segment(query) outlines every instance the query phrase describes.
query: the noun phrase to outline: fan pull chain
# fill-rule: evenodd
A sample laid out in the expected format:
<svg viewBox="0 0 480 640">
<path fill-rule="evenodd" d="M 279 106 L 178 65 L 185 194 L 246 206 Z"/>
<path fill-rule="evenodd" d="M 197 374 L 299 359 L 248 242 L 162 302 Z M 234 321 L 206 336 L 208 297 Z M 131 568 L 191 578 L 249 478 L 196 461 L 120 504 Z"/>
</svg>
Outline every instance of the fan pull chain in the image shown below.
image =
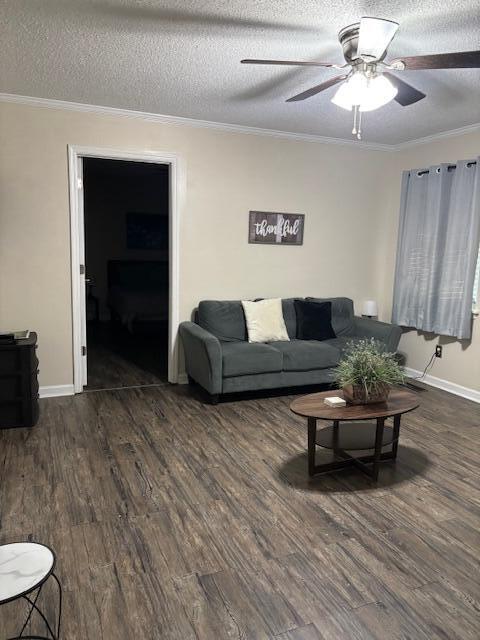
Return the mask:
<svg viewBox="0 0 480 640">
<path fill-rule="evenodd" d="M 361 124 L 362 118 L 362 113 L 360 110 L 360 105 L 353 105 L 353 112 L 354 118 L 353 125 L 352 134 L 356 136 L 358 140 L 362 140 L 362 128 Z"/>
<path fill-rule="evenodd" d="M 357 134 L 357 121 L 358 105 L 354 105 L 353 108 L 353 117 L 354 117 L 352 133 L 353 135 Z"/>
</svg>

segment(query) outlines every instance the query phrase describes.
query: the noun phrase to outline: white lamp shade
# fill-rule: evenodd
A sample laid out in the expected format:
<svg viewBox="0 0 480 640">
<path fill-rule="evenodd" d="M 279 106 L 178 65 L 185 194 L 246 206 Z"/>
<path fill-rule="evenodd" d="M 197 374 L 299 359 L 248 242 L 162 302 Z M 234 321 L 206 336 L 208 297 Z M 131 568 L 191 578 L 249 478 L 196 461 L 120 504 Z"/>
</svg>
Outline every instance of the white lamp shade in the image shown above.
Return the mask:
<svg viewBox="0 0 480 640">
<path fill-rule="evenodd" d="M 360 28 L 357 55 L 367 61 L 380 59 L 396 33 L 399 27 L 398 23 L 388 20 L 369 17 L 362 17 L 360 23 Z"/>
<path fill-rule="evenodd" d="M 377 109 L 391 101 L 397 94 L 398 90 L 385 76 L 380 75 L 370 80 L 367 90 L 363 94 L 360 106 L 360 111 L 369 111 Z"/>
<path fill-rule="evenodd" d="M 367 316 L 378 316 L 378 306 L 376 301 L 372 300 L 366 300 L 363 304 L 362 311 L 362 315 Z"/>
<path fill-rule="evenodd" d="M 384 75 L 378 75 L 372 78 L 367 78 L 362 72 L 356 72 L 346 81 L 342 83 L 331 100 L 336 105 L 347 110 L 352 110 L 353 106 L 358 105 L 361 111 L 369 111 L 377 109 L 391 101 L 397 94 L 397 89 Z"/>
<path fill-rule="evenodd" d="M 360 105 L 367 90 L 368 82 L 366 76 L 362 73 L 357 72 L 352 75 L 344 82 L 340 86 L 331 100 L 332 103 L 347 110 L 352 110 L 353 105 Z"/>
</svg>

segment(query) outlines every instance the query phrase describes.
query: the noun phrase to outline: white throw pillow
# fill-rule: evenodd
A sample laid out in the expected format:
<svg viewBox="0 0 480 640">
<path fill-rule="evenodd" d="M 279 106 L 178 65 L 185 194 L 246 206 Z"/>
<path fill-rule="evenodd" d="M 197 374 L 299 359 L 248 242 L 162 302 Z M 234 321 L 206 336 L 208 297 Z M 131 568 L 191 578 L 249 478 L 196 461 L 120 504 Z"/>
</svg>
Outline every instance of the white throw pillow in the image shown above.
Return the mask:
<svg viewBox="0 0 480 640">
<path fill-rule="evenodd" d="M 255 302 L 251 301 L 242 301 L 246 322 L 248 334 L 248 341 L 252 343 L 261 343 L 273 341 L 289 341 L 289 338 L 284 319 L 282 309 L 282 302 L 280 298 L 274 299 L 267 299 Z"/>
</svg>

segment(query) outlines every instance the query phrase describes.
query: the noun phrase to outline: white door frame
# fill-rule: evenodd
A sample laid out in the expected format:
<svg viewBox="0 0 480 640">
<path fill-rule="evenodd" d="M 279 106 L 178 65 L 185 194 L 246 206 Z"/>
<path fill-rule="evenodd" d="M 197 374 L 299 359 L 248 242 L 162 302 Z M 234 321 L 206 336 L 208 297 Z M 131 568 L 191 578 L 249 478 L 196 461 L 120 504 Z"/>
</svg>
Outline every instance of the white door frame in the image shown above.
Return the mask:
<svg viewBox="0 0 480 640">
<path fill-rule="evenodd" d="M 169 209 L 169 325 L 168 348 L 168 381 L 174 383 L 178 382 L 178 361 L 176 345 L 179 321 L 179 229 L 181 202 L 184 193 L 185 175 L 180 157 L 170 153 L 155 151 L 148 152 L 72 145 L 68 145 L 69 188 L 70 208 L 72 305 L 73 355 L 74 393 L 83 392 L 84 379 L 82 351 L 82 323 L 86 320 L 82 317 L 81 296 L 84 289 L 80 272 L 81 257 L 84 253 L 83 186 L 79 169 L 82 158 L 86 157 L 166 164 L 170 166 L 169 177 L 170 186 Z"/>
</svg>

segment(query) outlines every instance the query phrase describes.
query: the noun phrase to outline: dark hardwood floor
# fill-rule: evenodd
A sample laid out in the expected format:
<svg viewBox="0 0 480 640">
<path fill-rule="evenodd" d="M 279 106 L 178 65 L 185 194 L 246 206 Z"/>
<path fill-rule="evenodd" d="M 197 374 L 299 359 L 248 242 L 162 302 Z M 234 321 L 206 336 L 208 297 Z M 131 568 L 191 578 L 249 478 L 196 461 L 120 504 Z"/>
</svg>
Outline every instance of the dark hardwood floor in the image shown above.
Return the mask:
<svg viewBox="0 0 480 640">
<path fill-rule="evenodd" d="M 63 638 L 85 640 L 189 640 L 266 639 L 287 640 L 392 639 L 431 640 L 478 639 L 480 603 L 479 563 L 480 533 L 480 405 L 432 388 L 420 395 L 421 408 L 403 418 L 398 463 L 386 463 L 375 487 L 356 469 L 308 480 L 306 470 L 306 423 L 288 410 L 291 396 L 233 401 L 210 407 L 186 387 L 161 386 L 93 393 L 41 401 L 42 417 L 36 429 L 0 431 L 0 542 L 30 538 L 52 545 L 58 556 L 57 570 L 65 589 Z M 18 629 L 21 612 L 17 605 L 0 606 L 0 639 Z M 53 590 L 45 589 L 47 607 L 53 607 Z"/>
<path fill-rule="evenodd" d="M 130 333 L 127 329 L 119 324 L 103 323 L 90 323 L 87 334 L 88 342 L 87 364 L 88 370 L 88 384 L 85 390 L 113 389 L 117 388 L 163 384 L 167 383 L 167 365 L 168 327 L 156 325 L 152 323 L 136 324 L 134 333 Z"/>
</svg>

